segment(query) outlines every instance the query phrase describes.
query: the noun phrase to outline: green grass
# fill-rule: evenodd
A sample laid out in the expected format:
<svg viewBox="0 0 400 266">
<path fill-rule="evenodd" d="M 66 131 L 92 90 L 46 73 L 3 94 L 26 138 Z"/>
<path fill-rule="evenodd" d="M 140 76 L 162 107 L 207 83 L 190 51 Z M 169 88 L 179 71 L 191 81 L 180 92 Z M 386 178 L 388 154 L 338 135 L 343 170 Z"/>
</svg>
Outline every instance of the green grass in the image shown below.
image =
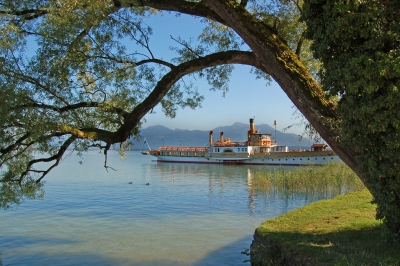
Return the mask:
<svg viewBox="0 0 400 266">
<path fill-rule="evenodd" d="M 321 198 L 330 198 L 336 195 L 356 191 L 364 188 L 363 184 L 357 176 L 343 163 L 333 163 L 320 166 L 312 166 L 289 168 L 282 168 L 270 170 L 264 169 L 255 173 L 252 182 L 252 186 L 254 189 L 285 196 L 300 196 L 311 197 L 315 194 Z"/>
<path fill-rule="evenodd" d="M 287 213 L 279 217 L 267 221 L 257 228 L 255 239 L 259 239 L 251 246 L 251 259 L 254 265 L 284 265 L 292 263 L 291 265 L 400 265 L 400 244 L 387 241 L 385 228 L 380 221 L 375 219 L 375 205 L 371 204 L 372 197 L 368 190 L 364 189 L 360 191 L 338 196 L 333 199 L 315 202 L 304 207 Z"/>
</svg>

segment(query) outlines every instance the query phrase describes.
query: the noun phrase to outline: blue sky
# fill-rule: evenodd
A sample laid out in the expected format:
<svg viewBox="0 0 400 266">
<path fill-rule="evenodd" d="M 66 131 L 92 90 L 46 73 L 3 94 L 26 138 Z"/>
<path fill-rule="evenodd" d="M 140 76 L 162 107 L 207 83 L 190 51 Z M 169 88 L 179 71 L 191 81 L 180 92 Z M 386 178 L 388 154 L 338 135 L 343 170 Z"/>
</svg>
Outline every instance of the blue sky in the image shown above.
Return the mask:
<svg viewBox="0 0 400 266">
<path fill-rule="evenodd" d="M 198 80 L 195 83 L 205 98 L 201 107 L 194 110 L 187 108 L 178 110 L 176 117 L 172 119 L 165 117 L 160 108 L 155 108 L 155 114 L 149 114 L 145 117 L 147 121 L 143 125 L 144 128 L 154 125 L 162 125 L 172 129 L 209 130 L 219 126 L 229 126 L 236 122 L 248 123 L 249 119 L 255 117 L 255 124 L 268 124 L 273 126 L 273 121 L 277 120 L 277 130 L 281 130 L 295 122 L 293 114 L 295 110 L 292 103 L 281 89 L 277 83 L 273 82 L 269 85 L 263 80 L 256 79 L 254 75 L 250 74 L 250 67 L 236 64 L 234 73 L 231 78 L 229 89 L 224 98 L 221 91 L 214 92 L 209 90 L 210 87 L 206 81 Z M 150 18 L 146 22 L 153 30 L 153 36 L 151 37 L 150 44 L 154 49 L 156 57 L 161 57 L 168 59 L 173 56 L 168 47 L 177 45 L 170 37 L 171 34 L 174 38 L 190 39 L 196 40 L 201 30 L 200 20 L 189 16 L 183 15 L 178 17 L 170 14 L 164 14 L 164 16 L 158 16 Z M 294 127 L 285 132 L 296 133 L 301 133 L 302 129 Z M 183 78 L 188 81 L 190 78 Z"/>
</svg>

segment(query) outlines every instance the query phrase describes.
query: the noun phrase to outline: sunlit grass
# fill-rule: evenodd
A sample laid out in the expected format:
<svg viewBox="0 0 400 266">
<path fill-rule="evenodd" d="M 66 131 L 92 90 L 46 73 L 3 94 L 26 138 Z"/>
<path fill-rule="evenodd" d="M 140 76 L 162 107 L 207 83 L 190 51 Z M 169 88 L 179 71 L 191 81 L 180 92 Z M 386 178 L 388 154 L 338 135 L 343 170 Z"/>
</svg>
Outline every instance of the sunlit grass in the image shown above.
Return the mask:
<svg viewBox="0 0 400 266">
<path fill-rule="evenodd" d="M 343 163 L 333 163 L 320 166 L 310 166 L 290 168 L 282 168 L 269 170 L 266 168 L 255 173 L 252 182 L 252 188 L 272 194 L 297 197 L 301 196 L 309 198 L 315 196 L 328 198 L 337 195 L 359 190 L 364 188 L 363 184 L 350 168 Z"/>
<path fill-rule="evenodd" d="M 385 228 L 381 221 L 375 219 L 376 206 L 371 203 L 372 195 L 365 189 L 361 191 L 338 196 L 331 200 L 322 200 L 267 221 L 257 228 L 256 234 L 260 236 L 259 241 L 252 246 L 254 265 L 283 265 L 295 261 L 299 265 L 313 265 L 318 262 L 322 265 L 400 265 L 399 242 L 394 243 L 388 240 Z"/>
</svg>

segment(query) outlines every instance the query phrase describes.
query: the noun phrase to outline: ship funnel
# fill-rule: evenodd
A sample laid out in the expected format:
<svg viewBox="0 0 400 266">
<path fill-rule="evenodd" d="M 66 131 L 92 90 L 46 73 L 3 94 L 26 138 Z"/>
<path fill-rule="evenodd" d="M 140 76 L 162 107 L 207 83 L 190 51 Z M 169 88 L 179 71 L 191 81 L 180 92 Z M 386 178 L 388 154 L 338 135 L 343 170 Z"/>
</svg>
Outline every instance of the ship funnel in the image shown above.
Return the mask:
<svg viewBox="0 0 400 266">
<path fill-rule="evenodd" d="M 210 147 L 213 143 L 213 131 L 210 131 L 209 137 L 209 141 Z"/>
<path fill-rule="evenodd" d="M 220 135 L 220 142 L 223 142 L 223 138 L 224 132 L 221 132 Z"/>
<path fill-rule="evenodd" d="M 250 118 L 250 131 L 252 135 L 255 131 L 254 128 L 254 119 L 252 118 Z"/>
</svg>

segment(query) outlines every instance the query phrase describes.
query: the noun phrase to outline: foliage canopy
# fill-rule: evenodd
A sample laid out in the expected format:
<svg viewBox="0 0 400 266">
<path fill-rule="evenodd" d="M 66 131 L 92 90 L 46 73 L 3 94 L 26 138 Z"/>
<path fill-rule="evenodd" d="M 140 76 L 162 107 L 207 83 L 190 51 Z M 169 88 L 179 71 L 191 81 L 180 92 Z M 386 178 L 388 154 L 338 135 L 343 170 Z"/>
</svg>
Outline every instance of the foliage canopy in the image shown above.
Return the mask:
<svg viewBox="0 0 400 266">
<path fill-rule="evenodd" d="M 327 1 L 312 0 L 305 1 L 303 17 L 308 27 L 308 36 L 314 40 L 312 47 L 317 58 L 323 61 L 324 67 L 320 74 L 324 90 L 333 95 L 340 95 L 339 111 L 342 121 L 342 138 L 343 142 L 353 147 L 359 153 L 358 162 L 361 175 L 365 177 L 374 197 L 374 201 L 378 203 L 377 218 L 385 218 L 389 228 L 399 234 L 400 214 L 400 181 L 399 177 L 400 163 L 400 136 L 399 132 L 400 120 L 400 96 L 399 92 L 400 84 L 400 20 L 399 16 L 400 8 L 398 1 Z"/>
</svg>

